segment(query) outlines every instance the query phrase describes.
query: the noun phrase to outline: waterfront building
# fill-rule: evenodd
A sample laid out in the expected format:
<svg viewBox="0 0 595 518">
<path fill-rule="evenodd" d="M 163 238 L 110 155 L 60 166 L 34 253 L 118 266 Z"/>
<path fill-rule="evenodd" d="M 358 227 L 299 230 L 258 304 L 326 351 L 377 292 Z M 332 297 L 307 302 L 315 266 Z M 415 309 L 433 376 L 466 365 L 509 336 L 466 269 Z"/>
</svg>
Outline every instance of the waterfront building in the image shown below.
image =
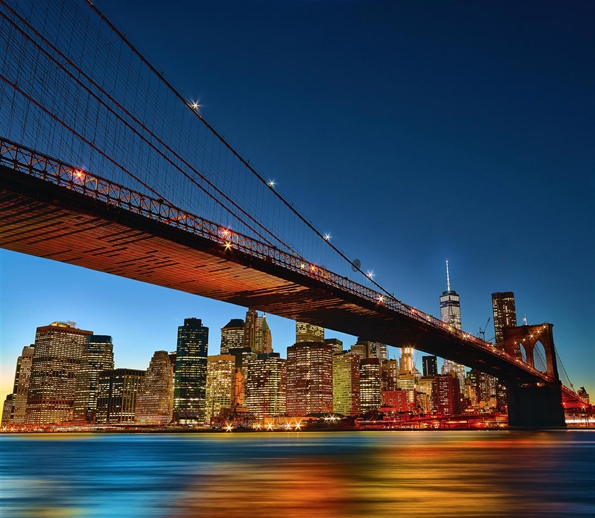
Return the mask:
<svg viewBox="0 0 595 518">
<path fill-rule="evenodd" d="M 423 376 L 425 377 L 429 376 L 433 377 L 438 375 L 437 360 L 437 356 L 422 356 L 422 362 Z"/>
<path fill-rule="evenodd" d="M 324 339 L 324 343 L 331 345 L 331 346 L 333 350 L 333 354 L 339 354 L 343 352 L 343 342 L 340 340 L 336 338 L 327 338 L 329 339 Z"/>
<path fill-rule="evenodd" d="M 436 374 L 431 376 L 423 376 L 417 381 L 416 392 L 418 411 L 423 414 L 429 414 L 434 407 L 433 394 L 433 385 Z"/>
<path fill-rule="evenodd" d="M 244 342 L 245 324 L 243 319 L 231 319 L 221 330 L 221 339 L 220 354 L 230 354 L 230 351 L 244 347 Z"/>
<path fill-rule="evenodd" d="M 492 294 L 492 300 L 493 318 L 496 344 L 504 341 L 504 329 L 517 326 L 514 292 L 496 292 Z"/>
<path fill-rule="evenodd" d="M 12 399 L 12 406 L 10 416 L 10 424 L 20 425 L 24 424 L 25 420 L 27 401 L 34 350 L 34 345 L 24 347 L 21 356 L 18 357 L 15 372 Z"/>
<path fill-rule="evenodd" d="M 174 420 L 182 424 L 194 424 L 203 423 L 205 415 L 208 344 L 209 328 L 202 325 L 201 319 L 195 318 L 186 318 L 183 326 L 178 327 L 178 333 L 175 370 L 174 401 Z"/>
<path fill-rule="evenodd" d="M 145 371 L 133 369 L 119 368 L 100 372 L 98 379 L 98 392 L 96 412 L 96 422 L 99 424 L 134 424 L 135 418 L 136 400 Z"/>
<path fill-rule="evenodd" d="M 324 328 L 311 324 L 303 322 L 296 322 L 296 343 L 306 342 L 319 343 L 325 343 L 324 332 Z"/>
<path fill-rule="evenodd" d="M 395 390 L 384 391 L 382 394 L 382 412 L 403 413 L 414 412 L 416 408 L 416 394 L 414 390 L 408 390 L 399 389 Z"/>
<path fill-rule="evenodd" d="M 245 407 L 258 418 L 278 417 L 286 413 L 286 360 L 281 358 L 279 353 L 268 353 L 270 354 L 252 355 L 247 362 L 247 373 L 245 381 Z"/>
<path fill-rule="evenodd" d="M 378 409 L 381 405 L 382 400 L 381 391 L 380 360 L 377 358 L 368 358 L 360 360 L 360 404 L 361 412 L 364 413 Z"/>
<path fill-rule="evenodd" d="M 1 427 L 5 427 L 10 424 L 12 408 L 13 408 L 13 394 L 8 394 L 5 399 L 3 405 L 1 420 L 0 425 Z"/>
<path fill-rule="evenodd" d="M 459 415 L 462 411 L 462 406 L 460 385 L 456 376 L 449 374 L 444 375 L 438 375 L 434 378 L 433 391 L 433 399 L 436 412 L 442 415 Z"/>
<path fill-rule="evenodd" d="M 143 425 L 165 425 L 170 423 L 173 417 L 174 383 L 174 369 L 169 355 L 167 351 L 156 351 L 151 360 L 148 368 L 142 379 L 136 399 L 135 410 L 135 423 Z"/>
<path fill-rule="evenodd" d="M 94 422 L 96 413 L 98 382 L 99 373 L 105 370 L 111 370 L 115 369 L 114 360 L 112 337 L 105 335 L 89 335 L 83 347 L 83 353 L 79 370 L 76 382 L 75 397 L 73 411 L 73 419 L 77 421 L 81 420 L 85 421 Z"/>
<path fill-rule="evenodd" d="M 243 348 L 250 348 L 255 354 L 267 354 L 273 352 L 272 345 L 272 336 L 271 331 L 266 320 L 266 315 L 258 316 L 257 310 L 249 309 L 246 314 L 246 318 L 244 331 Z"/>
<path fill-rule="evenodd" d="M 235 376 L 236 371 L 235 364 L 236 358 L 231 355 L 216 355 L 207 357 L 206 409 L 205 410 L 205 422 L 210 423 L 212 419 L 219 416 L 223 410 L 228 410 L 232 408 L 234 397 L 234 385 L 236 381 Z"/>
<path fill-rule="evenodd" d="M 49 424 L 73 420 L 73 409 L 76 387 L 76 380 L 79 370 L 87 337 L 94 332 L 76 328 L 74 323 L 54 322 L 47 326 L 38 327 L 36 333 L 27 401 L 25 420 L 25 424 Z"/>
<path fill-rule="evenodd" d="M 460 296 L 453 290 L 451 290 L 450 281 L 448 260 L 446 260 L 446 267 L 447 289 L 440 297 L 440 310 L 441 320 L 451 326 L 459 330 L 462 330 L 460 303 Z M 461 392 L 464 389 L 465 383 L 465 367 L 451 360 L 445 359 L 442 368 L 442 374 L 454 374 L 459 381 L 459 388 Z"/>
<path fill-rule="evenodd" d="M 339 414 L 346 416 L 355 416 L 360 414 L 360 360 L 359 356 L 351 352 L 344 351 L 340 353 L 334 353 L 332 360 L 333 398 L 333 412 Z"/>
<path fill-rule="evenodd" d="M 333 406 L 332 351 L 331 345 L 312 342 L 301 342 L 287 348 L 287 382 L 286 411 L 288 416 L 305 416 L 309 414 L 332 412 Z"/>
</svg>

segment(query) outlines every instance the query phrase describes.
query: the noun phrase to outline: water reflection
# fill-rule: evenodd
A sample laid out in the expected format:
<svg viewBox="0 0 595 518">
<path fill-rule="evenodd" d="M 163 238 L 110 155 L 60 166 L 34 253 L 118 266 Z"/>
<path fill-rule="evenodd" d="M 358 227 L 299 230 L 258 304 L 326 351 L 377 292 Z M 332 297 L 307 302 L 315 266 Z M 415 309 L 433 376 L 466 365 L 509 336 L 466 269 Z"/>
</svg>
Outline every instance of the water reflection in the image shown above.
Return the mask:
<svg viewBox="0 0 595 518">
<path fill-rule="evenodd" d="M 365 516 L 595 516 L 595 434 L 591 432 L 533 433 L 483 432 L 372 432 L 368 433 L 269 433 L 204 435 L 107 435 L 57 436 L 5 436 L 0 439 L 0 515 L 30 517 L 68 517 L 153 516 L 175 518 L 206 516 L 360 517 Z"/>
</svg>

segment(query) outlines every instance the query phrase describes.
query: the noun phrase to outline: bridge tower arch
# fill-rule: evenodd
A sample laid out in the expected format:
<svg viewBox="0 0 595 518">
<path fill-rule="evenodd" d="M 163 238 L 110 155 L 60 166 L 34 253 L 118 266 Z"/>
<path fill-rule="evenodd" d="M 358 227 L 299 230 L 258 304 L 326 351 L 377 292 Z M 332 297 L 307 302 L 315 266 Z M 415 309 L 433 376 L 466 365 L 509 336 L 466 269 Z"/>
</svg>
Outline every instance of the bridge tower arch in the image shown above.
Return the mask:
<svg viewBox="0 0 595 518">
<path fill-rule="evenodd" d="M 564 409 L 562 403 L 562 386 L 559 376 L 553 334 L 553 324 L 545 323 L 539 325 L 523 326 L 504 329 L 505 345 L 505 352 L 514 357 L 519 348 L 524 349 L 526 362 L 530 367 L 535 368 L 535 358 L 534 354 L 537 343 L 541 343 L 545 352 L 547 381 L 530 384 L 522 384 L 511 380 L 505 382 L 507 388 L 508 418 L 510 427 L 525 428 L 556 428 L 565 427 Z"/>
</svg>

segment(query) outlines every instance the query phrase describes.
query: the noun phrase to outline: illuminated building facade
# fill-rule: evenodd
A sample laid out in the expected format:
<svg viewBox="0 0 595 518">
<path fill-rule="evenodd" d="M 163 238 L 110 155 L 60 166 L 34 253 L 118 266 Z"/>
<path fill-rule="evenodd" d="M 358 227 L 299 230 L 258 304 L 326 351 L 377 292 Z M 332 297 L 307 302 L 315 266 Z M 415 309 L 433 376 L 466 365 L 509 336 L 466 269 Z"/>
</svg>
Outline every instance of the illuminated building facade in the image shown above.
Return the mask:
<svg viewBox="0 0 595 518">
<path fill-rule="evenodd" d="M 285 414 L 286 408 L 286 360 L 281 358 L 279 353 L 269 353 L 271 354 L 254 355 L 248 360 L 247 373 L 245 384 L 245 407 L 258 418 L 278 417 Z"/>
<path fill-rule="evenodd" d="M 346 416 L 354 416 L 360 414 L 360 360 L 359 356 L 350 352 L 334 353 L 332 358 L 333 400 L 333 412 L 339 414 Z"/>
<path fill-rule="evenodd" d="M 13 394 L 8 394 L 5 399 L 3 406 L 1 419 L 0 426 L 5 427 L 9 425 L 10 423 L 11 414 L 13 406 Z"/>
<path fill-rule="evenodd" d="M 462 329 L 460 303 L 460 296 L 453 290 L 451 290 L 450 281 L 448 259 L 446 262 L 447 290 L 443 292 L 440 298 L 440 310 L 441 320 L 451 326 L 460 330 Z M 442 370 L 442 374 L 454 374 L 459 381 L 460 391 L 465 387 L 465 370 L 464 366 L 455 362 L 445 359 L 443 365 Z"/>
<path fill-rule="evenodd" d="M 517 327 L 516 311 L 514 293 L 512 292 L 496 292 L 492 294 L 492 303 L 495 338 L 496 345 L 497 344 L 504 341 L 504 328 Z M 517 358 L 519 357 L 517 353 Z"/>
<path fill-rule="evenodd" d="M 244 331 L 243 348 L 250 348 L 255 354 L 267 354 L 273 352 L 272 345 L 272 334 L 266 320 L 266 315 L 260 317 L 256 311 L 257 310 L 249 309 L 246 314 L 246 318 Z"/>
<path fill-rule="evenodd" d="M 452 375 L 448 374 L 446 375 L 438 375 L 434 378 L 433 389 L 433 400 L 436 412 L 442 415 L 459 415 L 462 411 L 462 406 L 460 386 L 457 378 Z"/>
<path fill-rule="evenodd" d="M 288 416 L 305 416 L 309 414 L 333 412 L 333 397 L 332 348 L 329 344 L 309 342 L 301 342 L 287 348 L 287 382 L 286 411 Z"/>
<path fill-rule="evenodd" d="M 205 410 L 205 422 L 210 423 L 213 418 L 219 416 L 222 410 L 231 408 L 234 399 L 233 395 L 235 379 L 235 357 L 231 355 L 216 355 L 207 357 L 206 409 Z"/>
<path fill-rule="evenodd" d="M 413 358 L 413 347 L 402 347 L 401 350 L 401 355 L 399 373 L 402 374 L 412 374 L 414 369 Z"/>
<path fill-rule="evenodd" d="M 152 358 L 140 385 L 136 400 L 135 415 L 135 423 L 143 425 L 162 425 L 169 424 L 173 417 L 174 381 L 174 369 L 167 351 L 156 351 Z"/>
<path fill-rule="evenodd" d="M 360 360 L 360 402 L 361 412 L 364 413 L 378 409 L 381 405 L 382 400 L 381 393 L 380 360 L 377 358 L 368 358 Z"/>
<path fill-rule="evenodd" d="M 404 390 L 399 389 L 395 390 L 385 391 L 382 394 L 382 407 L 383 411 L 391 411 L 395 413 L 403 413 L 415 411 L 416 406 L 415 401 L 415 391 L 411 390 Z"/>
<path fill-rule="evenodd" d="M 296 343 L 304 342 L 321 343 L 325 342 L 324 335 L 324 328 L 311 324 L 303 322 L 296 321 Z"/>
<path fill-rule="evenodd" d="M 245 325 L 243 319 L 233 319 L 221 329 L 221 339 L 220 354 L 230 354 L 230 351 L 244 347 L 244 335 Z"/>
<path fill-rule="evenodd" d="M 103 335 L 89 335 L 83 347 L 83 354 L 78 376 L 77 376 L 73 416 L 74 420 L 83 420 L 93 422 L 95 418 L 97 399 L 98 381 L 99 373 L 105 370 L 112 370 L 115 368 L 113 350 L 113 345 L 111 336 Z"/>
<path fill-rule="evenodd" d="M 209 328 L 202 325 L 201 319 L 193 318 L 186 318 L 183 326 L 178 327 L 178 334 L 176 356 L 174 394 L 174 420 L 182 424 L 195 424 L 204 422 L 205 414 L 208 344 Z"/>
<path fill-rule="evenodd" d="M 327 338 L 329 339 L 324 339 L 324 343 L 325 343 L 331 346 L 333 350 L 333 354 L 338 354 L 343 352 L 343 342 L 340 340 L 336 338 Z"/>
<path fill-rule="evenodd" d="M 24 424 L 26 411 L 28 392 L 29 388 L 32 364 L 34 353 L 34 346 L 24 346 L 21 356 L 18 357 L 16 366 L 13 390 L 12 399 L 12 405 L 10 417 L 10 423 L 18 425 Z"/>
<path fill-rule="evenodd" d="M 88 336 L 93 332 L 75 328 L 74 323 L 54 322 L 48 326 L 38 327 L 36 333 L 25 417 L 25 424 L 49 424 L 72 420 L 76 386 L 76 379 L 78 375 L 85 345 Z"/>
<path fill-rule="evenodd" d="M 398 385 L 399 367 L 399 363 L 394 359 L 388 360 L 382 363 L 381 368 L 381 389 L 384 393 L 384 391 L 393 391 L 397 389 Z"/>
<path fill-rule="evenodd" d="M 381 343 L 368 341 L 358 337 L 357 343 L 351 347 L 351 351 L 354 352 L 360 356 L 360 358 L 376 358 L 382 362 L 388 359 L 388 353 L 387 346 Z"/>
<path fill-rule="evenodd" d="M 136 400 L 145 371 L 141 370 L 120 368 L 101 372 L 98 378 L 98 393 L 96 413 L 96 423 L 101 424 L 134 424 L 135 418 Z"/>
</svg>

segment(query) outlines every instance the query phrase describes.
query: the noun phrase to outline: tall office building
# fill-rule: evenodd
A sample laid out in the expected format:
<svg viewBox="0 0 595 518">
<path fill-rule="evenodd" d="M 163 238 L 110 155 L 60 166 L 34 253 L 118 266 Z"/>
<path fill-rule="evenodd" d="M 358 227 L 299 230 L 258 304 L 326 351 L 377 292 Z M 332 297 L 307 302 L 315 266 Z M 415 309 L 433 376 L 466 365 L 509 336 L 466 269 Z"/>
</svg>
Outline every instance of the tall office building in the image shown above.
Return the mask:
<svg viewBox="0 0 595 518">
<path fill-rule="evenodd" d="M 235 357 L 231 355 L 216 355 L 207 357 L 207 373 L 206 396 L 205 421 L 209 424 L 212 419 L 219 416 L 223 410 L 227 410 L 232 408 L 234 398 L 235 368 Z"/>
<path fill-rule="evenodd" d="M 495 336 L 495 341 L 497 344 L 504 341 L 504 328 L 513 327 L 517 326 L 514 292 L 497 292 L 492 294 L 492 300 L 493 316 Z"/>
<path fill-rule="evenodd" d="M 288 416 L 304 416 L 309 414 L 333 412 L 333 404 L 332 346 L 323 343 L 301 342 L 287 348 L 287 375 L 286 410 Z"/>
<path fill-rule="evenodd" d="M 258 418 L 276 417 L 285 414 L 286 408 L 286 360 L 281 358 L 279 352 L 259 355 L 253 355 L 248 359 L 247 372 L 245 383 L 245 407 Z"/>
<path fill-rule="evenodd" d="M 325 342 L 324 335 L 324 328 L 311 324 L 303 322 L 296 321 L 296 343 L 304 342 L 323 343 Z"/>
<path fill-rule="evenodd" d="M 7 395 L 3 404 L 0 426 L 5 427 L 10 424 L 12 408 L 13 408 L 13 393 Z"/>
<path fill-rule="evenodd" d="M 113 345 L 111 336 L 103 335 L 89 335 L 83 347 L 83 353 L 79 373 L 77 377 L 75 395 L 73 416 L 74 420 L 83 420 L 93 422 L 95 419 L 97 400 L 97 388 L 99 373 L 105 370 L 111 370 L 115 368 L 114 362 Z"/>
<path fill-rule="evenodd" d="M 434 377 L 438 374 L 437 363 L 437 356 L 422 356 L 422 360 L 423 376 L 426 377 L 430 376 Z"/>
<path fill-rule="evenodd" d="M 272 345 L 272 336 L 271 331 L 266 320 L 266 315 L 258 316 L 257 310 L 249 309 L 246 314 L 246 318 L 244 331 L 243 348 L 250 348 L 255 354 L 267 354 L 273 352 Z"/>
<path fill-rule="evenodd" d="M 358 355 L 346 351 L 338 353 L 334 353 L 332 358 L 333 372 L 333 412 L 339 414 L 346 416 L 355 416 L 360 414 L 360 359 Z"/>
<path fill-rule="evenodd" d="M 71 323 L 54 322 L 47 326 L 38 327 L 36 333 L 25 417 L 25 424 L 48 424 L 72 420 L 77 377 L 79 370 L 87 337 L 93 333 L 89 331 L 78 329 Z"/>
<path fill-rule="evenodd" d="M 174 393 L 174 420 L 182 424 L 198 424 L 204 422 L 205 416 L 208 343 L 209 328 L 202 325 L 201 319 L 193 318 L 186 318 L 183 326 L 178 327 L 178 334 L 176 356 Z"/>
<path fill-rule="evenodd" d="M 119 368 L 100 372 L 98 379 L 98 392 L 96 412 L 96 423 L 101 424 L 134 424 L 135 420 L 136 400 L 145 371 L 142 370 Z"/>
<path fill-rule="evenodd" d="M 400 363 L 399 374 L 412 374 L 414 370 L 413 353 L 413 347 L 401 347 L 401 356 Z"/>
<path fill-rule="evenodd" d="M 362 413 L 372 411 L 380 408 L 382 402 L 381 391 L 380 359 L 376 358 L 367 358 L 360 361 L 360 404 Z"/>
<path fill-rule="evenodd" d="M 398 386 L 399 372 L 399 364 L 396 359 L 392 359 L 386 361 L 382 363 L 381 368 L 381 391 L 392 391 L 397 390 Z"/>
<path fill-rule="evenodd" d="M 230 351 L 242 348 L 244 343 L 244 332 L 245 324 L 243 319 L 233 319 L 221 329 L 221 339 L 220 354 L 230 354 Z"/>
<path fill-rule="evenodd" d="M 440 298 L 440 310 L 441 320 L 446 323 L 459 330 L 462 330 L 460 304 L 460 296 L 453 290 L 451 290 L 450 281 L 448 259 L 446 262 L 447 290 L 443 292 Z M 453 373 L 459 381 L 460 386 L 460 390 L 464 390 L 465 382 L 465 370 L 464 366 L 455 362 L 446 359 L 443 364 L 442 373 L 447 374 Z"/>
<path fill-rule="evenodd" d="M 15 373 L 12 400 L 12 406 L 10 416 L 10 423 L 18 425 L 24 424 L 25 420 L 26 409 L 32 364 L 34 353 L 34 346 L 24 346 L 21 356 L 18 357 Z"/>
<path fill-rule="evenodd" d="M 174 369 L 169 355 L 167 351 L 156 351 L 151 360 L 148 368 L 141 382 L 136 399 L 135 408 L 135 423 L 143 425 L 162 425 L 169 424 L 173 417 L 174 381 Z"/>
</svg>

